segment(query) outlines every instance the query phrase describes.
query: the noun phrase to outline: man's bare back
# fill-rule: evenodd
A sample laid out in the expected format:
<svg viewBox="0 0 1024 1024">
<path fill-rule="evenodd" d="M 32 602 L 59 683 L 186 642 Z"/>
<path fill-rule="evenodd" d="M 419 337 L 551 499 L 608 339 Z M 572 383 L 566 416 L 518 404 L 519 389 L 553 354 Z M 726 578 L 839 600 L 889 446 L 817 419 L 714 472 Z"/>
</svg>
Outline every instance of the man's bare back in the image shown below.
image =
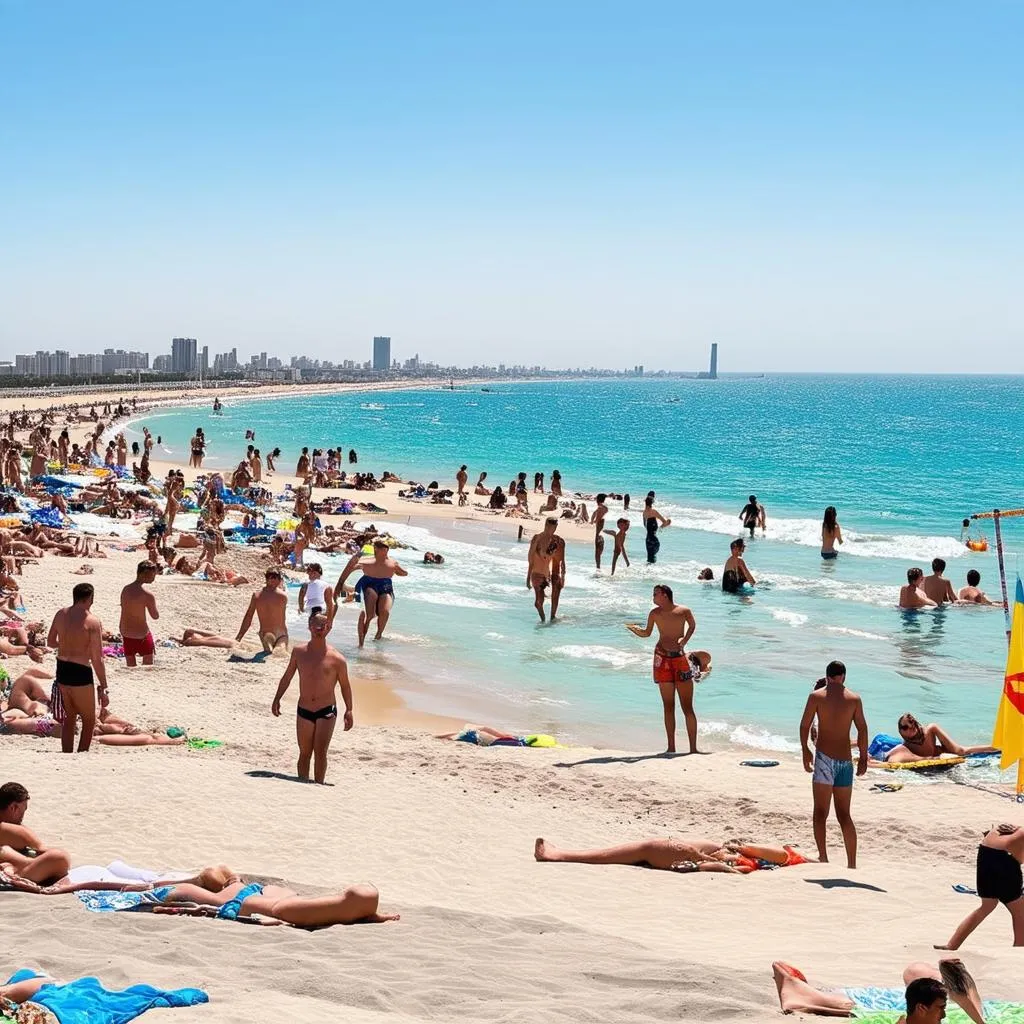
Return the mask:
<svg viewBox="0 0 1024 1024">
<path fill-rule="evenodd" d="M 251 626 L 254 615 L 258 619 L 260 639 L 265 651 L 273 651 L 279 644 L 288 645 L 288 632 L 286 620 L 287 604 L 287 594 L 281 587 L 281 575 L 273 570 L 268 570 L 267 583 L 262 589 L 253 594 L 236 638 L 240 642 Z"/>
<path fill-rule="evenodd" d="M 924 578 L 922 588 L 926 596 L 937 605 L 945 603 L 954 603 L 957 599 L 949 580 L 936 573 Z"/>
<path fill-rule="evenodd" d="M 120 598 L 121 612 L 119 623 L 119 629 L 122 636 L 137 639 L 144 639 L 149 633 L 147 614 L 155 619 L 159 618 L 155 595 L 145 587 L 143 583 L 137 580 L 123 588 Z"/>
<path fill-rule="evenodd" d="M 859 724 L 864 720 L 861 697 L 843 686 L 826 686 L 809 694 L 805 713 L 817 720 L 816 749 L 833 759 L 846 761 L 850 760 L 850 733 L 855 723 Z"/>
<path fill-rule="evenodd" d="M 56 646 L 57 656 L 59 660 L 88 666 L 92 664 L 92 657 L 96 643 L 102 641 L 102 625 L 99 619 L 88 610 L 78 605 L 72 605 L 58 611 L 51 624 L 48 646 Z"/>
</svg>

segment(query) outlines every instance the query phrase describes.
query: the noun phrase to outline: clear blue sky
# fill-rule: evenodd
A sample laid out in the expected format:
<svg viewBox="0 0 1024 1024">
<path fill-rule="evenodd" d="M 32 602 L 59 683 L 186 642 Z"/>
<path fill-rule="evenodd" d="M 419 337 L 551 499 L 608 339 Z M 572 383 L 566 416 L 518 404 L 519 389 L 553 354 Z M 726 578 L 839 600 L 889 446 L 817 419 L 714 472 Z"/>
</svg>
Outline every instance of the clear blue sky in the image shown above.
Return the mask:
<svg viewBox="0 0 1024 1024">
<path fill-rule="evenodd" d="M 972 4 L 939 0 L 690 3 L 516 2 L 192 2 L 0 0 L 0 359 L 38 348 L 136 347 L 165 352 L 173 335 L 195 336 L 212 348 L 368 358 L 374 333 L 391 334 L 394 354 L 465 363 L 517 359 L 531 363 L 696 368 L 717 339 L 726 370 L 1024 371 L 1024 67 L 1024 5 L 1008 0 Z"/>
</svg>

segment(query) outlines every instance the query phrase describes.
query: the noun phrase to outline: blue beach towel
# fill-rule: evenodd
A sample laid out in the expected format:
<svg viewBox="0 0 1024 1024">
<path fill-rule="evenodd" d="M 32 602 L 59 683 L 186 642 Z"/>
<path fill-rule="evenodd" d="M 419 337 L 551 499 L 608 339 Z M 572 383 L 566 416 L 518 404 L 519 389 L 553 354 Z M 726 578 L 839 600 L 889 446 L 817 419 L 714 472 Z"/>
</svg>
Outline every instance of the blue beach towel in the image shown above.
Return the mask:
<svg viewBox="0 0 1024 1024">
<path fill-rule="evenodd" d="M 88 910 L 95 912 L 104 912 L 150 910 L 152 906 L 162 904 L 172 887 L 166 886 L 143 892 L 123 892 L 110 890 L 90 891 L 80 891 L 75 894 Z"/>
<path fill-rule="evenodd" d="M 40 524 L 44 526 L 60 528 L 64 525 L 64 521 L 63 516 L 59 509 L 52 507 L 48 507 L 33 510 L 28 514 L 33 523 Z"/>
<path fill-rule="evenodd" d="M 135 985 L 121 991 L 106 990 L 95 977 L 87 977 L 62 985 L 51 983 L 44 984 L 31 1001 L 51 1011 L 62 1024 L 125 1024 L 153 1008 L 187 1007 L 209 1002 L 209 997 L 204 990 L 188 988 L 175 990 L 164 990 L 147 985 Z M 23 980 L 39 976 L 30 971 L 20 971 L 11 980 Z"/>
</svg>

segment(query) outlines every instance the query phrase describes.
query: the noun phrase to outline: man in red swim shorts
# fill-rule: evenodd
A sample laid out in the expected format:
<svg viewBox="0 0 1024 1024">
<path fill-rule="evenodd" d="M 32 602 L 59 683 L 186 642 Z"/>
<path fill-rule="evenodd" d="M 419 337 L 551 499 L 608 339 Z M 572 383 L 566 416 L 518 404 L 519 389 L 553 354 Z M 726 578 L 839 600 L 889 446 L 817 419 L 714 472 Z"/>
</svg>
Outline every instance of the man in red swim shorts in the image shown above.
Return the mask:
<svg viewBox="0 0 1024 1024">
<path fill-rule="evenodd" d="M 144 665 L 152 665 L 154 660 L 155 644 L 147 619 L 147 615 L 155 621 L 159 618 L 155 595 L 145 586 L 154 582 L 158 572 L 157 566 L 148 560 L 138 563 L 136 580 L 122 589 L 120 600 L 121 605 L 120 628 L 127 667 L 135 667 L 140 656 Z"/>
<path fill-rule="evenodd" d="M 653 591 L 654 608 L 649 614 L 646 627 L 628 623 L 626 627 L 638 637 L 647 638 L 657 627 L 659 638 L 655 648 L 653 667 L 653 677 L 659 688 L 662 698 L 668 753 L 675 753 L 675 700 L 677 695 L 684 715 L 689 745 L 689 753 L 697 753 L 697 720 L 693 707 L 693 670 L 684 647 L 695 632 L 695 619 L 690 609 L 674 603 L 671 589 L 665 585 L 656 585 Z"/>
</svg>

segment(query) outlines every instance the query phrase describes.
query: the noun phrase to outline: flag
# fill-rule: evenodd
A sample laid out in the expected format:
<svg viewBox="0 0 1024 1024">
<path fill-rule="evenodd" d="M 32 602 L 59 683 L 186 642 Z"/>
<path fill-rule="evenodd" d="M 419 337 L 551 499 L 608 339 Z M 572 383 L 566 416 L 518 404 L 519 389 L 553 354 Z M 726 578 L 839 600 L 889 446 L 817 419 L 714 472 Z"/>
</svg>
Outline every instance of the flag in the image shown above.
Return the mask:
<svg viewBox="0 0 1024 1024">
<path fill-rule="evenodd" d="M 1006 770 L 1016 761 L 1018 768 L 1016 790 L 1019 797 L 1024 791 L 1024 586 L 1018 576 L 1012 619 L 1010 640 L 1003 691 L 1000 701 L 993 737 L 993 745 L 1002 751 L 1000 770 Z"/>
</svg>

